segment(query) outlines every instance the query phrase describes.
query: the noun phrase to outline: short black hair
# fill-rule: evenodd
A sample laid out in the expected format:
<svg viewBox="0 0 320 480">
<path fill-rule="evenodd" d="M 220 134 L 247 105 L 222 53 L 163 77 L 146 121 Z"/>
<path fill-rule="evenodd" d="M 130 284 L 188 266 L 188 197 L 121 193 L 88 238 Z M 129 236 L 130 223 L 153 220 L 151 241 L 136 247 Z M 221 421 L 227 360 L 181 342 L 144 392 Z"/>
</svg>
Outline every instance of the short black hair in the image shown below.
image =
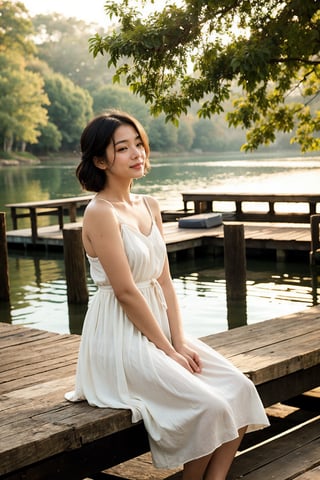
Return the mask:
<svg viewBox="0 0 320 480">
<path fill-rule="evenodd" d="M 149 156 L 150 152 L 148 137 L 140 122 L 129 114 L 121 111 L 113 110 L 113 111 L 102 114 L 92 119 L 87 125 L 82 133 L 80 142 L 81 152 L 81 160 L 76 170 L 77 177 L 84 190 L 97 192 L 101 191 L 104 187 L 107 181 L 107 177 L 105 171 L 98 168 L 94 162 L 94 158 L 102 158 L 106 160 L 106 148 L 113 140 L 113 136 L 116 129 L 122 125 L 131 125 L 137 132 L 140 137 L 145 149 L 146 153 L 145 171 L 147 172 L 150 168 Z"/>
</svg>

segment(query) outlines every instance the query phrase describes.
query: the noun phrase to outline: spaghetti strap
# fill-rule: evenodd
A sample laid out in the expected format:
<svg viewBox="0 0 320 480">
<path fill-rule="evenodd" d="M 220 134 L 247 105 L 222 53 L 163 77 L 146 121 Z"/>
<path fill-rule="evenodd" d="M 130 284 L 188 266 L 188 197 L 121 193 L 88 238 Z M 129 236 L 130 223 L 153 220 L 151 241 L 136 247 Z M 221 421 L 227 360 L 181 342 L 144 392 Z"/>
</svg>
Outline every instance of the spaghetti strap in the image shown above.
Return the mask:
<svg viewBox="0 0 320 480">
<path fill-rule="evenodd" d="M 109 201 L 105 199 L 98 197 L 99 198 L 95 197 L 95 200 L 100 200 L 106 203 L 116 210 L 112 203 Z"/>
<path fill-rule="evenodd" d="M 96 200 L 100 200 L 106 203 L 112 207 L 116 214 L 120 222 L 121 219 L 121 217 L 119 214 L 117 210 L 111 202 L 105 199 L 99 197 L 95 197 Z M 146 197 L 143 194 L 142 198 L 145 205 L 148 211 L 152 221 L 152 224 L 154 221 L 154 217 L 152 213 L 152 211 Z"/>
<path fill-rule="evenodd" d="M 143 195 L 143 200 L 150 215 L 152 222 L 154 222 L 154 218 L 149 204 L 146 197 L 144 196 Z"/>
<path fill-rule="evenodd" d="M 112 208 L 116 215 L 119 223 L 122 224 L 121 216 L 119 214 L 117 210 L 111 202 L 105 199 L 97 197 L 95 197 L 96 200 L 100 200 L 104 202 Z"/>
</svg>

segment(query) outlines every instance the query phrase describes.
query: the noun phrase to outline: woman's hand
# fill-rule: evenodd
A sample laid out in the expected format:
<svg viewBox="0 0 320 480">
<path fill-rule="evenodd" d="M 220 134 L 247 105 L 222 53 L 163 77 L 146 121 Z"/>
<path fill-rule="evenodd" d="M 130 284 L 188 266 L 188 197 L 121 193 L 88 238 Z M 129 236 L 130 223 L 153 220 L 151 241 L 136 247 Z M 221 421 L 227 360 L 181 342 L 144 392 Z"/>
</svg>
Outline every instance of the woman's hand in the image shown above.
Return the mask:
<svg viewBox="0 0 320 480">
<path fill-rule="evenodd" d="M 198 353 L 185 344 L 183 344 L 178 348 L 176 348 L 177 358 L 172 357 L 188 370 L 192 373 L 201 373 L 202 369 L 202 364 Z"/>
<path fill-rule="evenodd" d="M 174 351 L 170 353 L 169 356 L 171 358 L 178 363 L 187 370 L 191 373 L 193 373 L 193 371 L 186 358 L 182 355 L 176 351 Z"/>
</svg>

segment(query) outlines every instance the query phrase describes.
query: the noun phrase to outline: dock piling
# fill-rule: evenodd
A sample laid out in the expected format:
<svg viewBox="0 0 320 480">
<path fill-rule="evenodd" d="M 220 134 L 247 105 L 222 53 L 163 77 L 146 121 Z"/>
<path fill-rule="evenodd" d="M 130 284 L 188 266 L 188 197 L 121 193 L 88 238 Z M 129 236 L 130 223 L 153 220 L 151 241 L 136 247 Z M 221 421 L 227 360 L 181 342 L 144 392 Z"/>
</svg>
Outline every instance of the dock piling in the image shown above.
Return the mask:
<svg viewBox="0 0 320 480">
<path fill-rule="evenodd" d="M 229 224 L 224 224 L 224 258 L 226 282 L 227 297 L 231 300 L 242 300 L 246 298 L 246 258 L 245 245 L 244 228 L 243 224 L 237 224 L 231 223 Z"/>
<path fill-rule="evenodd" d="M 313 265 L 320 263 L 320 214 L 315 214 L 310 216 L 311 241 L 310 260 L 310 264 Z"/>
<path fill-rule="evenodd" d="M 245 243 L 244 228 L 243 224 L 231 224 L 224 224 L 224 257 L 226 288 L 228 325 L 230 329 L 238 326 L 245 325 L 247 321 L 246 288 L 246 256 Z"/>
<path fill-rule="evenodd" d="M 9 302 L 10 298 L 9 276 L 8 261 L 8 253 L 6 235 L 6 215 L 4 212 L 0 212 L 0 301 Z"/>
<path fill-rule="evenodd" d="M 82 231 L 82 227 L 70 227 L 63 229 L 64 253 L 65 270 L 66 278 L 68 303 L 83 304 L 87 303 L 89 298 L 87 284 L 85 258 L 81 235 Z"/>
</svg>

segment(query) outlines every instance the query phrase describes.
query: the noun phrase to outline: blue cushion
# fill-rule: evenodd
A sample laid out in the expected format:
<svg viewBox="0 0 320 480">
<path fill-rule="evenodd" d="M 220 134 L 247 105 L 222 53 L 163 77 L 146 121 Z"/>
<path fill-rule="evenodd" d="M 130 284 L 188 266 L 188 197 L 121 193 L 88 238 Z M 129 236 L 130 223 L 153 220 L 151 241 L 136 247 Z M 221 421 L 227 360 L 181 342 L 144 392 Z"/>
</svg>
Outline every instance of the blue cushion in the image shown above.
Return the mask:
<svg viewBox="0 0 320 480">
<path fill-rule="evenodd" d="M 181 218 L 177 221 L 180 228 L 209 228 L 217 226 L 222 224 L 222 213 L 205 213 L 203 214 L 198 214 L 186 217 Z"/>
</svg>

